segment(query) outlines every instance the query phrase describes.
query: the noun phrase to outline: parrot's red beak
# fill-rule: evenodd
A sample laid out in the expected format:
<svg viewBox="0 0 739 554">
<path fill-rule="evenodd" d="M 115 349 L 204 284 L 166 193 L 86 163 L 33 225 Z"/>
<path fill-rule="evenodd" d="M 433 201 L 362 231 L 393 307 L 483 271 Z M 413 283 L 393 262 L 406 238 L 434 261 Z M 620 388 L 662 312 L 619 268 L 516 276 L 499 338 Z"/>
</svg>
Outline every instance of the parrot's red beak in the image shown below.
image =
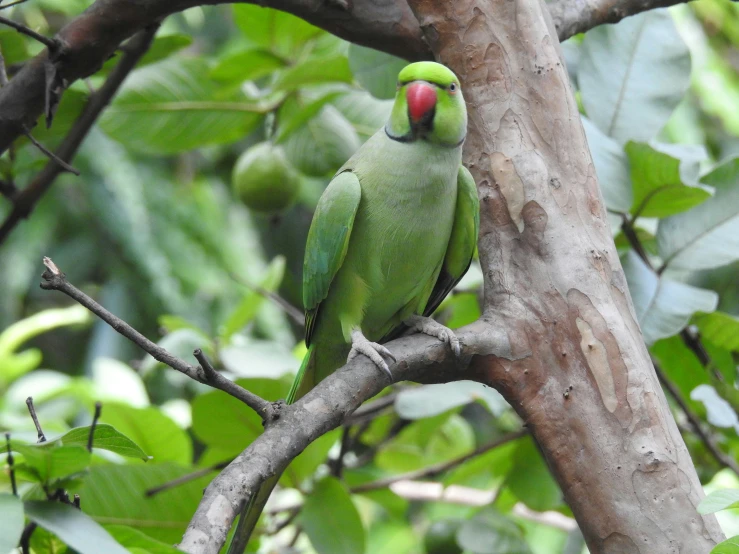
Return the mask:
<svg viewBox="0 0 739 554">
<path fill-rule="evenodd" d="M 413 122 L 417 122 L 421 120 L 434 109 L 437 101 L 437 94 L 434 87 L 424 82 L 414 82 L 408 87 L 406 95 L 409 115 Z"/>
</svg>

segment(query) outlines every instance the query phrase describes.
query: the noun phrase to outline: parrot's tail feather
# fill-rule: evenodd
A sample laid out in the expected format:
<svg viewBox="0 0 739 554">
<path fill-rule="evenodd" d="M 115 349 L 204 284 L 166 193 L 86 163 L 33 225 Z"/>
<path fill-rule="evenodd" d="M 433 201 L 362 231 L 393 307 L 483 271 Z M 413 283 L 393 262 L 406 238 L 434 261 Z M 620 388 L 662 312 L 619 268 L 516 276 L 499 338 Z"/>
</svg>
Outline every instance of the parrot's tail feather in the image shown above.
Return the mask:
<svg viewBox="0 0 739 554">
<path fill-rule="evenodd" d="M 227 554 L 242 554 L 256 526 L 260 516 L 271 494 L 279 479 L 280 475 L 275 475 L 263 483 L 243 509 L 229 549 Z M 292 404 L 302 396 L 301 386 L 306 380 L 312 383 L 311 369 L 315 362 L 315 345 L 311 345 L 305 356 L 286 399 L 286 404 Z"/>
</svg>

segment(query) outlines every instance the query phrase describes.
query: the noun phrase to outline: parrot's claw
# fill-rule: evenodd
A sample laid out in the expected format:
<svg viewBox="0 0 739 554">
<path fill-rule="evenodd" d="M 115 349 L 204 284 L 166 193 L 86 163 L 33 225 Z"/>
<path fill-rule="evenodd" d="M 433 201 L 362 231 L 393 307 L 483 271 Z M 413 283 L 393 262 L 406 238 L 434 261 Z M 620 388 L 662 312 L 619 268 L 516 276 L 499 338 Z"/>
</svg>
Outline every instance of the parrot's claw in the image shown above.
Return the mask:
<svg viewBox="0 0 739 554">
<path fill-rule="evenodd" d="M 405 325 L 424 334 L 435 337 L 444 342 L 449 344 L 456 357 L 461 356 L 461 348 L 460 341 L 452 330 L 437 322 L 431 318 L 418 315 L 413 315 L 404 322 Z"/>
<path fill-rule="evenodd" d="M 350 361 L 361 354 L 366 356 L 382 371 L 387 375 L 391 383 L 394 382 L 392 374 L 382 356 L 385 356 L 394 362 L 397 360 L 390 351 L 382 345 L 374 342 L 371 342 L 357 329 L 351 332 L 352 347 L 346 361 Z"/>
</svg>

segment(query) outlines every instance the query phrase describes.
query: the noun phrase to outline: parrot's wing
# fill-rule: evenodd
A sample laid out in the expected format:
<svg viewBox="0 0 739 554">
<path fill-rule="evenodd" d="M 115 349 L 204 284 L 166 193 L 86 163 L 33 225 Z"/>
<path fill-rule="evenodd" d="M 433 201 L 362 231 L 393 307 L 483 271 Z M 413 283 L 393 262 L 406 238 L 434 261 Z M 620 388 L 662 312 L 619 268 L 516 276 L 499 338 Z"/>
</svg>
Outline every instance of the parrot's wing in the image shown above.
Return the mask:
<svg viewBox="0 0 739 554">
<path fill-rule="evenodd" d="M 310 343 L 321 302 L 327 297 L 331 283 L 342 264 L 347 252 L 351 232 L 361 196 L 361 187 L 357 176 L 349 170 L 336 175 L 329 184 L 320 199 L 312 221 L 307 240 L 303 274 L 303 298 L 306 315 L 306 328 L 305 337 L 306 345 L 310 346 Z"/>
<path fill-rule="evenodd" d="M 460 166 L 458 173 L 458 190 L 454 223 L 442 267 L 423 314 L 430 317 L 467 271 L 473 257 L 479 230 L 479 203 L 476 186 L 473 178 L 468 170 L 464 166 Z"/>
</svg>

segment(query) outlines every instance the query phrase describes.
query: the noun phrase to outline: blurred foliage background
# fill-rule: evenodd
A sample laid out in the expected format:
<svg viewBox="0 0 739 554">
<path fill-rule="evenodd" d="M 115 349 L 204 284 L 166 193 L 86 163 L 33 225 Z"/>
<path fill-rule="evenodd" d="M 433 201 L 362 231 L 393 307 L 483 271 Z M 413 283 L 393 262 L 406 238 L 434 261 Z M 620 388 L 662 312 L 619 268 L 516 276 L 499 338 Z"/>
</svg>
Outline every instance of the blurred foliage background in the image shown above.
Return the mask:
<svg viewBox="0 0 739 554">
<path fill-rule="evenodd" d="M 11 431 L 17 477 L 27 516 L 40 525 L 29 540 L 32 552 L 102 552 L 100 534 L 67 532 L 88 519 L 64 526 L 32 502 L 60 487 L 81 495 L 82 510 L 132 553 L 173 553 L 209 479 L 261 432 L 259 419 L 236 400 L 191 381 L 156 362 L 63 295 L 38 288 L 42 256 L 50 255 L 71 281 L 151 339 L 187 360 L 201 347 L 227 375 L 268 400 L 284 397 L 302 356 L 301 269 L 305 236 L 318 198 L 334 172 L 386 120 L 403 60 L 347 43 L 292 16 L 252 5 L 194 8 L 166 19 L 149 50 L 89 135 L 74 163 L 83 176 L 62 175 L 30 216 L 0 247 L 0 428 Z M 737 366 L 739 338 L 739 5 L 725 0 L 699 0 L 676 8 L 645 13 L 571 39 L 562 45 L 638 318 L 664 380 L 672 385 L 671 404 L 706 491 L 739 488 L 735 459 L 739 456 Z M 572 516 L 531 439 L 516 434 L 522 423 L 495 391 L 464 380 L 443 386 L 395 385 L 343 428 L 320 438 L 289 466 L 250 552 L 454 554 L 489 553 L 579 554 L 587 550 Z M 92 77 L 67 89 L 50 130 L 40 123 L 32 134 L 50 149 L 60 144 L 93 90 L 101 86 L 120 56 L 116 56 Z M 2 12 L 49 36 L 90 4 L 87 0 L 32 0 Z M 436 314 L 452 328 L 479 318 L 482 277 L 475 266 Z M 0 159 L 0 178 L 24 187 L 48 160 L 24 138 Z M 0 482 L 0 554 L 14 549 L 23 526 L 24 506 L 12 499 L 8 458 Z M 0 46 L 10 77 L 42 46 L 10 29 L 0 27 Z M 104 404 L 93 454 L 87 454 L 73 428 L 89 424 L 96 400 Z M 31 395 L 50 445 L 41 449 L 24 400 Z M 717 514 L 728 536 L 739 534 L 739 517 L 730 511 Z M 196 478 L 148 497 L 144 492 L 195 471 Z M 0 217 L 9 213 L 12 203 L 0 198 Z"/>
</svg>

